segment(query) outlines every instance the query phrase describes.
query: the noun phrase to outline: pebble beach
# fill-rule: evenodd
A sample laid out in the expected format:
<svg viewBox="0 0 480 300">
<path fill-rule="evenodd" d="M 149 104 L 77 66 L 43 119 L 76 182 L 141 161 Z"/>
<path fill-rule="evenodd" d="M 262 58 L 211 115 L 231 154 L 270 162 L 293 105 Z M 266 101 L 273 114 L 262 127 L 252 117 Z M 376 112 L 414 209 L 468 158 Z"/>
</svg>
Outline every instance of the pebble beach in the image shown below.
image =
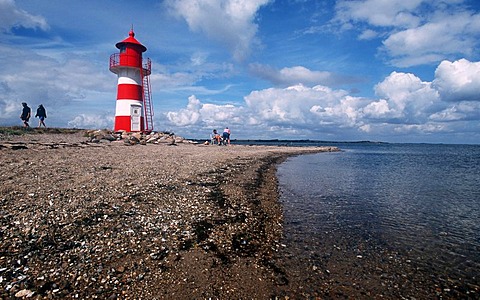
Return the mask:
<svg viewBox="0 0 480 300">
<path fill-rule="evenodd" d="M 236 145 L 222 146 L 198 144 L 176 139 L 143 143 L 128 143 L 123 139 L 94 139 L 83 131 L 53 133 L 46 131 L 41 133 L 0 136 L 1 167 L 0 172 L 0 233 L 0 298 L 63 299 L 268 299 L 276 298 L 275 290 L 288 272 L 275 262 L 274 256 L 282 246 L 282 208 L 278 201 L 277 180 L 275 176 L 276 165 L 289 156 L 312 152 L 339 151 L 334 147 L 293 147 Z"/>
</svg>

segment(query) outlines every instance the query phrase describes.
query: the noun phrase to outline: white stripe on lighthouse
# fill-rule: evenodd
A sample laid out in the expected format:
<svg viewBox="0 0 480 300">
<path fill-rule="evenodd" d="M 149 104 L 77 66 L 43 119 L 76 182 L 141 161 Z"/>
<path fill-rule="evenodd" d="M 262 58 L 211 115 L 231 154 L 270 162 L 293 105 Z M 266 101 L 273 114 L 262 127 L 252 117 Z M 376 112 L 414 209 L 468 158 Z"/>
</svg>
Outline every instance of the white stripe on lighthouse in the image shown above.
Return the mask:
<svg viewBox="0 0 480 300">
<path fill-rule="evenodd" d="M 142 80 L 141 75 L 138 69 L 127 68 L 123 68 L 119 70 L 118 77 L 118 84 L 131 84 L 142 85 Z"/>
<path fill-rule="evenodd" d="M 130 111 L 131 105 L 142 105 L 142 103 L 141 101 L 133 100 L 122 100 L 116 102 L 116 111 L 115 115 L 118 116 L 130 116 Z M 143 118 L 144 112 L 143 114 L 143 109 L 141 109 L 141 115 Z"/>
</svg>

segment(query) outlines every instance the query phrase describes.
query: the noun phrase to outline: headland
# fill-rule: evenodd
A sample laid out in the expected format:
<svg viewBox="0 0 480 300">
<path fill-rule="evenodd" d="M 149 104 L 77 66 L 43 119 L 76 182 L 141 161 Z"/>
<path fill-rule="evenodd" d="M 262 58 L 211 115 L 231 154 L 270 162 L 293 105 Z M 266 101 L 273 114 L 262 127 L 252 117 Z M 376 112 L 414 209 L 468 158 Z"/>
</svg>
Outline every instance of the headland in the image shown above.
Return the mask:
<svg viewBox="0 0 480 300">
<path fill-rule="evenodd" d="M 197 144 L 170 136 L 149 137 L 150 142 L 138 143 L 130 137 L 107 137 L 101 132 L 76 130 L 62 131 L 45 130 L 20 135 L 0 134 L 0 168 L 1 233 L 0 282 L 2 298 L 27 297 L 39 298 L 164 299 L 269 299 L 275 296 L 275 286 L 282 285 L 287 271 L 278 266 L 274 259 L 282 237 L 282 207 L 278 201 L 277 182 L 275 175 L 276 165 L 288 156 L 327 151 L 339 151 L 334 147 L 293 147 L 236 145 L 224 146 Z"/>
</svg>

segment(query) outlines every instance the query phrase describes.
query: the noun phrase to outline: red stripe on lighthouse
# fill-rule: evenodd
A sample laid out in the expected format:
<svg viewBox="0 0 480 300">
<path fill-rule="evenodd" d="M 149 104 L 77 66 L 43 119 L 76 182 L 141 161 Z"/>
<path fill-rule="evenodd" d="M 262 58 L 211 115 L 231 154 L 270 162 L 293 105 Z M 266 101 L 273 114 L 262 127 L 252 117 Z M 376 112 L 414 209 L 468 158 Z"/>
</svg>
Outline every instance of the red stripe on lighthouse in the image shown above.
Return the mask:
<svg viewBox="0 0 480 300">
<path fill-rule="evenodd" d="M 114 129 L 115 131 L 124 130 L 130 131 L 131 123 L 131 117 L 129 116 L 115 116 L 115 120 Z"/>
<path fill-rule="evenodd" d="M 138 85 L 130 84 L 118 84 L 117 96 L 117 100 L 122 99 L 142 100 L 143 96 L 142 95 L 142 87 Z"/>
<path fill-rule="evenodd" d="M 131 125 L 131 116 L 115 116 L 115 118 L 114 131 L 118 131 L 123 130 L 130 131 Z M 141 126 L 141 131 L 145 130 L 144 129 L 144 125 L 143 127 L 144 121 L 144 117 L 142 117 L 140 118 Z"/>
</svg>

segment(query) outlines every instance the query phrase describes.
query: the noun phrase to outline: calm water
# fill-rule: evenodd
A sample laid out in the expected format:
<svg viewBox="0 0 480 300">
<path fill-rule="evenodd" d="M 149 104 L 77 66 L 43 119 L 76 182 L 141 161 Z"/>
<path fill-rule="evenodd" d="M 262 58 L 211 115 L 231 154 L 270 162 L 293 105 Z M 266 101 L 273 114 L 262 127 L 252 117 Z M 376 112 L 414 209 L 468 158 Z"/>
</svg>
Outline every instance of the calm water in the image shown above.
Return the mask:
<svg viewBox="0 0 480 300">
<path fill-rule="evenodd" d="M 348 239 L 353 236 L 374 241 L 399 253 L 427 276 L 437 277 L 466 289 L 477 289 L 480 282 L 480 145 L 383 144 L 347 144 L 337 145 L 345 152 L 307 155 L 290 158 L 278 168 L 281 196 L 285 211 L 285 228 L 288 236 L 327 240 L 327 233 L 336 232 L 336 239 Z"/>
</svg>

